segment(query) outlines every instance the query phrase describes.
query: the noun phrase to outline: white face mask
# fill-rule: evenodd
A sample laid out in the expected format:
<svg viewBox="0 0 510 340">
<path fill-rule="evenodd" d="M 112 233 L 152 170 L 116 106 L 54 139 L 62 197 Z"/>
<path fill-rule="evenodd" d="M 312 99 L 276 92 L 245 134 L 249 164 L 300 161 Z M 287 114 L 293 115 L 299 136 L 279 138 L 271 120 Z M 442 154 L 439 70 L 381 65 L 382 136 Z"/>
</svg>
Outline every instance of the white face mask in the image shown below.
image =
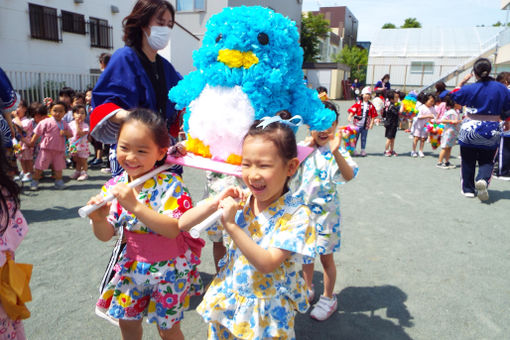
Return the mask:
<svg viewBox="0 0 510 340">
<path fill-rule="evenodd" d="M 166 47 L 170 39 L 171 29 L 166 26 L 150 26 L 151 31 L 149 36 L 144 32 L 147 38 L 150 47 L 155 50 L 160 50 Z"/>
</svg>

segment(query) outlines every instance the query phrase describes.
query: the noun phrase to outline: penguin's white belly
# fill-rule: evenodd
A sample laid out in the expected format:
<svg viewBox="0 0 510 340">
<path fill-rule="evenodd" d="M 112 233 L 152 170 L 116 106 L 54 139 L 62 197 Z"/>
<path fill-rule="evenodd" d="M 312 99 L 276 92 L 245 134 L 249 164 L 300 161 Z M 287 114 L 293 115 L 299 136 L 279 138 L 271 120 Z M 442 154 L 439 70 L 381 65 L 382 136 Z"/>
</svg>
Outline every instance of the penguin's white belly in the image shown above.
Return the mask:
<svg viewBox="0 0 510 340">
<path fill-rule="evenodd" d="M 254 120 L 255 112 L 248 97 L 242 90 L 240 86 L 231 87 L 211 87 L 207 85 L 199 96 L 189 104 L 190 115 L 189 120 L 189 134 L 194 138 L 200 139 L 204 144 L 208 146 L 213 159 L 226 160 L 230 154 L 241 155 L 242 141 Z"/>
</svg>

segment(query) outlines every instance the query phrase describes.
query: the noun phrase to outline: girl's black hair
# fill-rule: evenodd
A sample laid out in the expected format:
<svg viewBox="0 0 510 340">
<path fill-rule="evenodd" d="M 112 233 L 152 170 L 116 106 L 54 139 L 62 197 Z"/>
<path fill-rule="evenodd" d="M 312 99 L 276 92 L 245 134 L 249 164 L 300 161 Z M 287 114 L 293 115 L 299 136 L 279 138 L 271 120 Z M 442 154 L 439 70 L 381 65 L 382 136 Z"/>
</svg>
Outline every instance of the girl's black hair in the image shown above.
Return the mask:
<svg viewBox="0 0 510 340">
<path fill-rule="evenodd" d="M 336 117 L 335 122 L 338 122 L 339 114 L 336 105 L 329 101 L 324 101 L 323 103 L 326 108 L 329 109 L 335 113 Z"/>
<path fill-rule="evenodd" d="M 62 96 L 67 96 L 72 100 L 76 93 L 74 89 L 70 87 L 63 87 L 59 92 L 59 97 Z"/>
<path fill-rule="evenodd" d="M 69 109 L 67 103 L 66 103 L 62 101 L 53 101 L 49 106 L 49 108 L 50 112 L 52 108 L 57 105 L 61 105 L 64 106 L 66 113 Z"/>
<path fill-rule="evenodd" d="M 386 74 L 381 78 L 381 82 L 382 81 L 387 78 L 388 78 L 389 81 L 390 77 L 390 74 Z"/>
<path fill-rule="evenodd" d="M 171 145 L 170 138 L 165 120 L 159 115 L 152 111 L 148 109 L 142 108 L 135 108 L 129 112 L 129 114 L 125 120 L 120 124 L 118 137 L 122 129 L 125 124 L 132 121 L 137 121 L 141 123 L 147 127 L 152 133 L 154 142 L 161 148 L 167 148 Z M 156 166 L 164 165 L 166 158 L 166 154 L 163 159 L 156 162 Z"/>
<path fill-rule="evenodd" d="M 86 114 L 86 109 L 85 105 L 79 104 L 72 107 L 72 112 L 74 113 L 79 112 L 80 109 L 83 109 L 85 112 L 85 116 Z"/>
<path fill-rule="evenodd" d="M 492 70 L 491 62 L 486 58 L 480 58 L 474 63 L 473 70 L 474 74 L 479 77 L 481 81 L 485 81 L 492 80 L 494 79 L 490 76 L 491 68 Z"/>
<path fill-rule="evenodd" d="M 48 114 L 48 110 L 46 106 L 41 103 L 37 102 L 32 102 L 34 103 L 31 103 L 28 109 L 28 113 L 29 111 L 31 115 L 31 117 L 33 117 L 37 114 L 40 115 L 45 116 Z"/>
<path fill-rule="evenodd" d="M 0 235 L 3 235 L 9 224 L 10 219 L 14 217 L 9 215 L 8 203 L 6 202 L 11 199 L 14 203 L 14 211 L 18 210 L 20 205 L 19 195 L 20 193 L 20 189 L 16 182 L 11 178 L 7 175 L 7 159 L 3 145 L 0 142 Z"/>
<path fill-rule="evenodd" d="M 443 81 L 439 81 L 434 85 L 436 90 L 437 95 L 441 94 L 442 92 L 446 90 L 446 85 Z"/>
<path fill-rule="evenodd" d="M 320 87 L 316 87 L 318 88 L 316 89 L 318 93 L 322 93 L 323 92 L 327 94 L 328 93 L 327 88 L 326 88 L 322 86 L 318 86 Z"/>
<path fill-rule="evenodd" d="M 455 106 L 455 102 L 454 101 L 450 95 L 446 95 L 443 99 L 443 101 L 447 104 L 445 105 L 449 108 L 453 108 Z"/>
<path fill-rule="evenodd" d="M 281 158 L 287 161 L 297 157 L 297 146 L 294 133 L 288 125 L 278 122 L 274 122 L 264 127 L 257 127 L 261 121 L 257 119 L 251 126 L 244 138 L 243 141 L 248 137 L 255 137 L 259 136 L 272 142 L 276 147 Z"/>
</svg>

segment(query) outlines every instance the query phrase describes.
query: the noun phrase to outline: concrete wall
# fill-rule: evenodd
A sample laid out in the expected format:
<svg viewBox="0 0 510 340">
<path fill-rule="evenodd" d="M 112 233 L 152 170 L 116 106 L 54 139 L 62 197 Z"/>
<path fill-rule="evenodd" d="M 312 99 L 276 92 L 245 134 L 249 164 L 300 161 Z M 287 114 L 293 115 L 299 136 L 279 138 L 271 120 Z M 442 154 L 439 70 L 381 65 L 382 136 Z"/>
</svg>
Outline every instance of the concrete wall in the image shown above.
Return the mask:
<svg viewBox="0 0 510 340">
<path fill-rule="evenodd" d="M 105 51 L 111 53 L 116 49 L 123 46 L 121 21 L 131 10 L 134 0 L 86 0 L 81 4 L 76 4 L 70 0 L 31 0 L 30 3 L 57 9 L 57 15 L 61 16 L 61 10 L 72 12 L 84 15 L 86 21 L 91 17 L 107 20 L 109 25 L 113 27 L 113 49 L 106 49 L 90 47 L 90 35 L 62 32 L 62 42 L 56 42 L 36 39 L 32 39 L 30 35 L 30 25 L 28 5 L 28 1 L 0 0 L 0 65 L 7 71 L 27 71 L 77 73 L 87 73 L 92 69 L 98 68 L 98 56 Z M 111 4 L 119 9 L 120 13 L 112 13 Z"/>
</svg>

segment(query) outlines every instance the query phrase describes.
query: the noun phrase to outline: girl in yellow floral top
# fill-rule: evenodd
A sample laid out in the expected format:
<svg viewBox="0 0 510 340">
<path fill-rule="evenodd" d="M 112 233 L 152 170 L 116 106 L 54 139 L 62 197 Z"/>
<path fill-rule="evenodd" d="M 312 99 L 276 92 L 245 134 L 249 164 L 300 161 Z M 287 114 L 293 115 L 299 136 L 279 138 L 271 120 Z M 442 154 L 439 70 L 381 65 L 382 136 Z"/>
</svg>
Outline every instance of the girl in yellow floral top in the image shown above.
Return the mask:
<svg viewBox="0 0 510 340">
<path fill-rule="evenodd" d="M 304 282 L 298 273 L 302 256 L 314 257 L 315 248 L 315 229 L 310 223 L 310 210 L 298 199 L 292 197 L 287 187 L 287 181 L 295 172 L 299 164 L 294 132 L 281 121 L 271 123 L 266 126 L 257 122 L 251 127 L 243 142 L 242 157 L 242 177 L 251 194 L 246 198 L 239 188 L 229 188 L 218 197 L 185 213 L 180 220 L 180 227 L 187 229 L 199 222 L 218 207 L 223 209 L 222 225 L 229 234 L 229 240 L 226 256 L 219 262 L 220 270 L 197 309 L 209 326 L 208 339 L 265 339 L 270 338 L 295 339 L 294 318 L 297 311 L 303 313 L 309 308 Z M 235 198 L 245 202 L 243 207 Z"/>
</svg>

